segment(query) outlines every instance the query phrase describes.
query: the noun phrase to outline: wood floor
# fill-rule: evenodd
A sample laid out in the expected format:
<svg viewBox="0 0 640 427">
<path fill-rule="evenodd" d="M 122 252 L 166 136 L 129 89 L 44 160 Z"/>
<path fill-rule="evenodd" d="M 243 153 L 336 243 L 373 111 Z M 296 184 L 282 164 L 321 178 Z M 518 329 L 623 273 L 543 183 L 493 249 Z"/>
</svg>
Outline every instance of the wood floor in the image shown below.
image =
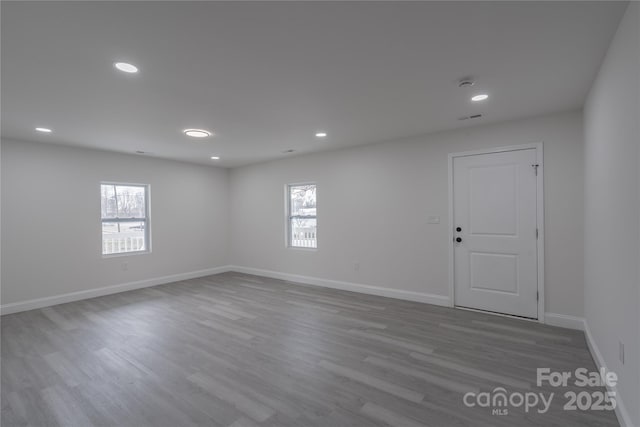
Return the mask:
<svg viewBox="0 0 640 427">
<path fill-rule="evenodd" d="M 2 317 L 2 426 L 192 426 L 399 426 L 618 426 L 613 411 L 563 411 L 564 391 L 585 389 L 536 387 L 536 367 L 569 372 L 580 366 L 596 370 L 581 332 L 472 312 L 308 286 L 235 273 L 225 273 Z M 493 415 L 488 407 L 466 407 L 463 402 L 464 393 L 490 391 L 501 386 L 509 392 L 556 393 L 548 413 L 508 407 L 508 415 Z"/>
</svg>

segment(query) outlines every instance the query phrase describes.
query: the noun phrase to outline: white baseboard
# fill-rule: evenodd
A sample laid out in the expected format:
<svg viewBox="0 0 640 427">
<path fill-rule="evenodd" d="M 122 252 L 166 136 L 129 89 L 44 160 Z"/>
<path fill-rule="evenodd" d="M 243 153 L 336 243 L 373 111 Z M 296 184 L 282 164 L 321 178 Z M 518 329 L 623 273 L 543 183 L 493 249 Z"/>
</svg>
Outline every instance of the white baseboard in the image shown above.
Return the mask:
<svg viewBox="0 0 640 427">
<path fill-rule="evenodd" d="M 184 273 L 148 279 L 92 289 L 79 291 L 48 297 L 41 298 L 6 304 L 0 306 L 0 314 L 3 315 L 41 308 L 75 301 L 97 297 L 127 291 L 163 284 L 226 272 L 230 270 L 230 266 L 222 266 L 213 268 Z"/>
<path fill-rule="evenodd" d="M 544 323 L 548 325 L 578 330 L 584 330 L 584 318 L 580 317 L 560 314 L 547 312 L 545 314 Z"/>
<path fill-rule="evenodd" d="M 232 265 L 228 270 L 237 272 L 267 277 L 323 287 L 392 298 L 449 307 L 450 305 L 450 300 L 448 296 L 444 296 L 426 293 L 394 289 L 369 285 L 340 281 L 319 278 L 279 272 L 254 268 Z"/>
<path fill-rule="evenodd" d="M 583 327 L 587 344 L 594 360 L 598 368 L 607 368 L 606 364 L 590 330 L 586 318 L 583 323 Z M 621 427 L 634 427 L 631 417 L 624 404 L 622 398 L 619 393 L 619 391 L 614 388 L 607 386 L 608 391 L 616 392 L 616 404 L 615 412 Z"/>
</svg>

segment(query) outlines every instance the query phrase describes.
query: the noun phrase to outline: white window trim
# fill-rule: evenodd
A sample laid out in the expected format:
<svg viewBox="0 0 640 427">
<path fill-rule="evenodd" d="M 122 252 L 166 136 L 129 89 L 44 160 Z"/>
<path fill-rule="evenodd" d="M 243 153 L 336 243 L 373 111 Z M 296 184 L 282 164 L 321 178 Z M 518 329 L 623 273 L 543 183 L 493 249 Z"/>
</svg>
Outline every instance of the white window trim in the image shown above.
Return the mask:
<svg viewBox="0 0 640 427">
<path fill-rule="evenodd" d="M 284 188 L 285 198 L 285 246 L 287 249 L 311 252 L 316 252 L 318 249 L 318 236 L 317 232 L 318 226 L 318 211 L 316 205 L 316 248 L 297 246 L 293 246 L 291 243 L 292 239 L 291 228 L 291 205 L 290 188 L 299 186 L 312 185 L 316 186 L 316 198 L 317 196 L 317 188 L 318 186 L 316 182 L 301 182 L 297 183 L 292 183 L 286 184 Z"/>
<path fill-rule="evenodd" d="M 114 253 L 108 254 L 103 254 L 102 238 L 103 240 L 102 231 L 102 226 L 103 222 L 120 222 L 118 221 L 109 221 L 102 218 L 102 211 L 100 208 L 100 219 L 99 223 L 100 229 L 100 252 L 103 258 L 111 258 L 129 256 L 144 255 L 152 253 L 151 238 L 151 225 L 150 202 L 150 185 L 148 184 L 125 182 L 101 181 L 99 184 L 99 193 L 101 196 L 101 190 L 103 185 L 125 186 L 138 187 L 145 187 L 145 213 L 146 215 L 144 220 L 145 224 L 145 250 Z"/>
</svg>

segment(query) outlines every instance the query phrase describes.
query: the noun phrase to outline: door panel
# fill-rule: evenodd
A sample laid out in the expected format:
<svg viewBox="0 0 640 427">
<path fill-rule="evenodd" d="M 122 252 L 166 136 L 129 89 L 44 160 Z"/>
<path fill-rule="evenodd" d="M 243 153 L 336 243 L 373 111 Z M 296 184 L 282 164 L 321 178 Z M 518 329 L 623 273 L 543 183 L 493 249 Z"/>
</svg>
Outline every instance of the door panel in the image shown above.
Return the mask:
<svg viewBox="0 0 640 427">
<path fill-rule="evenodd" d="M 507 165 L 492 167 L 478 167 L 469 169 L 469 193 L 470 199 L 469 208 L 471 212 L 469 216 L 470 222 L 469 232 L 473 234 L 501 235 L 515 235 L 517 228 L 517 174 L 518 170 L 517 165 Z"/>
<path fill-rule="evenodd" d="M 518 293 L 518 256 L 510 254 L 482 253 L 470 253 L 470 266 L 471 272 L 470 276 L 471 280 L 470 289 L 477 289 L 492 290 L 516 294 Z"/>
<path fill-rule="evenodd" d="M 536 149 L 526 149 L 513 151 L 454 157 L 453 164 L 454 239 L 461 239 L 454 243 L 454 291 L 455 305 L 532 318 L 537 318 L 537 239 L 536 235 L 537 221 L 537 183 L 535 167 Z"/>
</svg>

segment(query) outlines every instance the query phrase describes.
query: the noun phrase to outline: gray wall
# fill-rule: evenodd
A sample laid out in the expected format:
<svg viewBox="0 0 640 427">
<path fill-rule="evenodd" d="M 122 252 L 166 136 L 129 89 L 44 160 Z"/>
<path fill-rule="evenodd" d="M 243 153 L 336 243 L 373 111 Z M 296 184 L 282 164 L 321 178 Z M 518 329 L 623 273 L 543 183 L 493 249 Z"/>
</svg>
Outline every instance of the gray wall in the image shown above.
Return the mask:
<svg viewBox="0 0 640 427">
<path fill-rule="evenodd" d="M 226 169 L 92 150 L 25 142 L 2 141 L 1 153 L 2 235 L 2 305 L 17 302 L 211 268 L 228 264 L 228 173 Z M 101 257 L 100 181 L 143 183 L 150 184 L 152 253 L 123 257 Z M 123 271 L 122 262 L 128 262 L 128 271 Z"/>
<path fill-rule="evenodd" d="M 575 316 L 583 315 L 582 210 L 582 125 L 579 111 L 462 130 L 368 146 L 302 156 L 230 170 L 149 158 L 44 144 L 2 141 L 2 305 L 11 303 L 217 267 L 230 264 L 437 296 L 448 297 L 448 212 L 447 153 L 543 141 L 545 145 L 546 249 L 546 312 Z M 150 183 L 153 253 L 114 259 L 100 256 L 99 181 Z M 289 182 L 317 181 L 319 204 L 319 248 L 316 252 L 285 248 L 284 187 Z M 440 216 L 441 224 L 427 224 L 427 216 Z M 122 262 L 128 262 L 128 271 L 123 271 Z"/>
<path fill-rule="evenodd" d="M 583 164 L 582 124 L 580 111 L 500 124 L 476 127 L 417 138 L 330 152 L 325 152 L 233 169 L 230 175 L 231 228 L 231 261 L 240 266 L 448 297 L 448 153 L 484 148 L 515 145 L 543 141 L 545 158 L 546 288 L 546 312 L 577 316 L 583 315 Z M 317 182 L 318 212 L 318 251 L 285 248 L 284 188 L 287 183 Z M 441 224 L 427 224 L 427 216 L 440 216 Z M 353 266 L 359 262 L 358 272 Z"/>
<path fill-rule="evenodd" d="M 615 370 L 620 378 L 619 393 L 632 419 L 632 425 L 640 425 L 640 278 L 638 269 L 640 256 L 640 197 L 638 191 L 640 179 L 639 173 L 640 117 L 640 4 L 632 2 L 628 8 L 592 88 L 585 107 L 585 315 L 587 324 L 608 369 Z M 619 340 L 625 343 L 626 361 L 624 365 L 619 361 Z"/>
</svg>

